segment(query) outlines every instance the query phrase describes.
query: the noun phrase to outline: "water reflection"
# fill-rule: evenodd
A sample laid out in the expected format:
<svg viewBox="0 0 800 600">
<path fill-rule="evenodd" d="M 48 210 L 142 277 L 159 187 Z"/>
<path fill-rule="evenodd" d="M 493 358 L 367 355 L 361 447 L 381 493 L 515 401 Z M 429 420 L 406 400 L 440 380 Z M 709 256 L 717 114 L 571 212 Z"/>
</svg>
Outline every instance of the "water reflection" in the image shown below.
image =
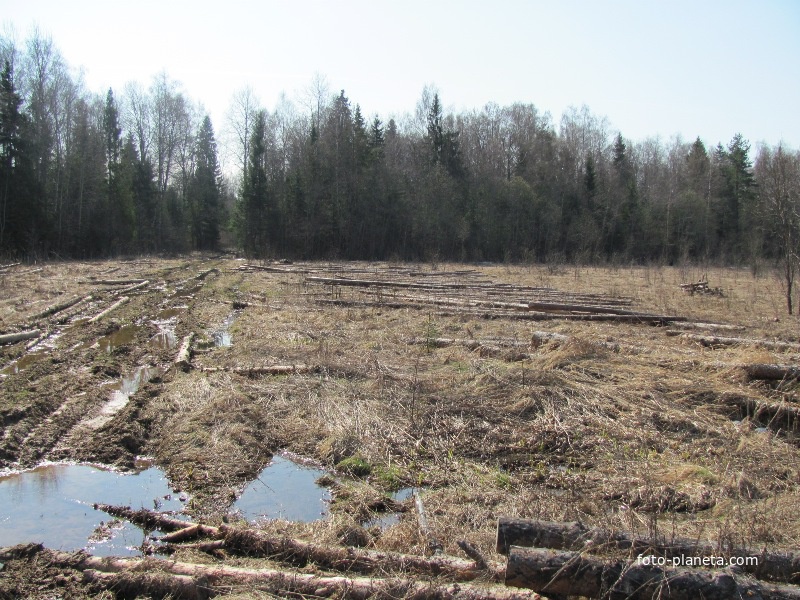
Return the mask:
<svg viewBox="0 0 800 600">
<path fill-rule="evenodd" d="M 90 537 L 101 522 L 110 522 L 111 517 L 93 509 L 92 504 L 96 502 L 179 512 L 183 506 L 177 498 L 173 498 L 163 471 L 153 467 L 136 474 L 124 474 L 87 465 L 48 464 L 29 471 L 0 477 L 0 504 L 3 508 L 0 518 L 0 547 L 29 542 L 39 542 L 50 548 L 68 551 L 87 548 L 99 556 L 134 555 L 144 538 L 143 532 L 135 526 L 125 523 L 104 532 L 109 538 L 89 542 Z"/>
<path fill-rule="evenodd" d="M 327 512 L 327 504 L 331 496 L 329 490 L 317 484 L 316 480 L 327 472 L 296 462 L 285 456 L 276 455 L 271 462 L 254 481 L 248 484 L 240 498 L 235 502 L 233 509 L 241 514 L 244 519 L 251 521 L 263 518 L 278 518 L 295 521 L 310 522 L 322 518 Z"/>
</svg>

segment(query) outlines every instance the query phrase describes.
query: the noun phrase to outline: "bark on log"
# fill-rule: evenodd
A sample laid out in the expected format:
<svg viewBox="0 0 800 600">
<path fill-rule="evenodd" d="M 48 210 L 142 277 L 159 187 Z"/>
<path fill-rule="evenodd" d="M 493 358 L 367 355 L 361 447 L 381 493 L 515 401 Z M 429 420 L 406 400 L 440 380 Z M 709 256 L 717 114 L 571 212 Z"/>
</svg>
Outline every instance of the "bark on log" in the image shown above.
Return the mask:
<svg viewBox="0 0 800 600">
<path fill-rule="evenodd" d="M 271 569 L 252 569 L 218 565 L 210 565 L 176 562 L 151 558 L 108 558 L 46 550 L 39 544 L 0 549 L 0 556 L 3 560 L 16 559 L 30 559 L 40 553 L 48 553 L 41 559 L 46 563 L 64 566 L 88 573 L 87 579 L 106 583 L 110 586 L 121 586 L 136 593 L 146 592 L 159 596 L 170 594 L 179 598 L 202 598 L 197 588 L 213 593 L 215 587 L 236 585 L 265 587 L 278 594 L 294 593 L 312 595 L 316 597 L 379 598 L 394 598 L 398 597 L 422 599 L 433 598 L 460 600 L 496 599 L 501 600 L 536 599 L 541 597 L 532 592 L 508 589 L 494 584 L 428 583 L 406 578 L 382 578 L 322 576 Z"/>
<path fill-rule="evenodd" d="M 29 318 L 32 321 L 36 321 L 58 313 L 74 306 L 82 302 L 91 300 L 92 296 L 83 296 L 85 297 L 78 296 L 74 297 L 69 300 L 49 307 L 43 311 Z"/>
<path fill-rule="evenodd" d="M 502 568 L 499 564 L 489 564 L 485 570 L 476 566 L 474 562 L 448 556 L 438 555 L 428 558 L 412 555 L 361 549 L 360 548 L 328 547 L 289 538 L 274 538 L 255 530 L 221 526 L 220 533 L 224 538 L 226 548 L 249 556 L 271 557 L 301 567 L 311 563 L 330 569 L 341 571 L 351 571 L 363 574 L 397 571 L 405 572 L 410 571 L 428 576 L 442 576 L 457 581 L 470 581 L 489 573 L 499 581 Z"/>
<path fill-rule="evenodd" d="M 193 332 L 183 338 L 181 346 L 175 359 L 174 364 L 183 371 L 188 371 L 191 367 L 191 345 L 194 338 L 194 334 Z"/>
<path fill-rule="evenodd" d="M 179 531 L 199 524 L 173 518 L 166 515 L 145 509 L 135 510 L 129 507 L 99 503 L 94 503 L 93 508 L 119 518 L 124 519 L 145 529 L 157 529 L 165 531 Z M 200 534 L 215 538 L 220 536 L 220 529 L 213 526 L 200 524 Z"/>
<path fill-rule="evenodd" d="M 633 554 L 649 554 L 669 559 L 688 556 L 718 556 L 742 558 L 757 557 L 757 564 L 743 565 L 742 570 L 758 578 L 779 582 L 800 583 L 800 553 L 782 552 L 749 551 L 742 548 L 724 549 L 710 542 L 685 539 L 653 540 L 635 537 L 625 533 L 587 526 L 578 522 L 553 522 L 502 517 L 498 521 L 496 549 L 499 554 L 507 554 L 512 546 L 540 547 L 561 550 L 590 551 L 611 549 L 626 551 Z"/>
<path fill-rule="evenodd" d="M 241 367 L 201 367 L 199 371 L 208 373 L 223 372 L 228 372 L 249 377 L 253 377 L 261 375 L 276 375 L 303 374 L 320 372 L 324 369 L 320 366 L 300 365 L 277 365 L 263 366 Z"/>
<path fill-rule="evenodd" d="M 789 350 L 800 350 L 800 343 L 756 339 L 733 337 L 708 336 L 686 333 L 682 331 L 674 330 L 666 330 L 666 335 L 674 337 L 678 337 L 699 343 L 704 346 L 712 348 L 717 347 L 743 345 L 750 345 L 765 348 L 784 351 Z"/>
<path fill-rule="evenodd" d="M 19 332 L 0 335 L 0 345 L 7 345 L 30 339 L 37 338 L 42 333 L 40 329 L 34 329 L 36 330 L 31 330 Z"/>
<path fill-rule="evenodd" d="M 538 347 L 547 342 L 565 343 L 571 339 L 569 336 L 553 332 L 535 331 L 531 333 L 531 342 L 507 339 L 488 339 L 484 340 L 449 338 L 411 338 L 408 343 L 414 345 L 424 345 L 430 347 L 441 348 L 456 345 L 463 346 L 473 351 L 478 349 L 489 348 L 489 355 L 501 347 L 520 348 Z M 619 344 L 609 342 L 591 341 L 592 345 L 610 350 L 618 353 L 620 349 Z"/>
<path fill-rule="evenodd" d="M 203 529 L 201 525 L 197 524 L 193 524 L 176 531 L 164 535 L 158 540 L 163 543 L 177 543 L 182 542 L 199 537 L 203 535 Z"/>
<path fill-rule="evenodd" d="M 747 598 L 769 600 L 800 600 L 800 587 L 767 584 L 726 571 L 710 572 L 697 569 L 660 567 L 635 562 L 602 560 L 582 555 L 576 552 L 558 552 L 545 549 L 511 546 L 506 574 L 506 585 L 527 588 L 547 594 L 633 600 L 651 600 L 655 598 L 674 600 L 693 600 L 701 597 L 707 600 L 729 600 L 733 598 Z"/>
<path fill-rule="evenodd" d="M 253 569 L 219 565 L 207 565 L 152 559 L 106 559 L 88 556 L 78 567 L 89 573 L 88 577 L 97 582 L 104 582 L 113 590 L 124 584 L 124 589 L 136 590 L 136 584 L 143 586 L 153 595 L 173 594 L 176 598 L 204 598 L 199 592 L 206 590 L 213 594 L 215 587 L 246 586 L 269 591 L 278 595 L 297 594 L 318 597 L 351 598 L 355 600 L 402 597 L 411 600 L 437 599 L 444 600 L 527 600 L 539 598 L 538 594 L 526 591 L 508 589 L 497 585 L 443 584 L 419 582 L 414 580 L 397 578 L 386 579 L 338 576 L 324 576 L 271 569 Z M 167 584 L 162 588 L 157 587 L 159 580 Z M 71 555 L 63 555 L 64 560 L 73 559 Z M 170 578 L 162 579 L 168 573 Z"/>
<path fill-rule="evenodd" d="M 123 296 L 109 307 L 93 317 L 87 322 L 91 323 L 95 323 L 102 319 L 110 313 L 115 310 L 129 301 L 129 297 Z"/>
<path fill-rule="evenodd" d="M 141 597 L 168 598 L 179 600 L 206 600 L 213 597 L 208 584 L 203 578 L 159 572 L 125 570 L 120 572 L 105 572 L 101 570 L 88 568 L 83 571 L 84 582 L 93 584 L 113 592 L 116 598 L 137 598 Z"/>
<path fill-rule="evenodd" d="M 639 313 L 629 315 L 607 314 L 588 314 L 531 312 L 510 312 L 502 311 L 490 312 L 462 311 L 437 311 L 436 316 L 455 316 L 489 320 L 500 319 L 535 321 L 563 320 L 582 321 L 617 322 L 661 325 L 684 321 L 687 317 Z M 429 304 L 388 301 L 372 301 L 329 299 L 316 299 L 315 303 L 326 305 L 383 309 L 387 308 L 424 310 L 429 308 Z"/>
<path fill-rule="evenodd" d="M 141 279 L 118 279 L 96 280 L 89 280 L 79 281 L 79 283 L 87 284 L 106 285 L 112 286 L 117 285 L 122 285 L 141 284 L 147 280 Z"/>
<path fill-rule="evenodd" d="M 714 331 L 712 330 L 735 331 L 742 331 L 746 330 L 746 326 L 717 323 L 694 322 L 687 322 L 683 323 L 678 323 L 674 324 L 674 328 L 687 330 L 696 329 Z"/>
<path fill-rule="evenodd" d="M 751 379 L 771 381 L 780 381 L 785 380 L 789 381 L 796 380 L 800 380 L 800 366 L 758 363 L 742 365 L 739 368 L 743 370 L 747 375 Z"/>
<path fill-rule="evenodd" d="M 140 282 L 132 284 L 132 285 L 118 289 L 112 293 L 116 295 L 123 294 L 145 287 L 150 284 L 149 280 L 145 280 Z"/>
<path fill-rule="evenodd" d="M 257 530 L 226 526 L 217 527 L 188 522 L 145 509 L 134 510 L 128 507 L 103 504 L 95 504 L 95 508 L 116 517 L 127 520 L 144 528 L 180 532 L 195 527 L 200 535 L 223 541 L 225 549 L 252 557 L 268 557 L 300 567 L 313 563 L 330 569 L 352 571 L 364 574 L 392 571 L 411 571 L 429 576 L 444 576 L 456 581 L 469 581 L 489 575 L 499 582 L 503 568 L 498 563 L 490 563 L 486 570 L 478 567 L 472 562 L 449 556 L 439 555 L 428 558 L 413 555 L 367 550 L 358 548 L 328 547 L 290 538 L 272 537 Z M 219 544 L 214 544 L 213 549 L 219 549 Z"/>
</svg>

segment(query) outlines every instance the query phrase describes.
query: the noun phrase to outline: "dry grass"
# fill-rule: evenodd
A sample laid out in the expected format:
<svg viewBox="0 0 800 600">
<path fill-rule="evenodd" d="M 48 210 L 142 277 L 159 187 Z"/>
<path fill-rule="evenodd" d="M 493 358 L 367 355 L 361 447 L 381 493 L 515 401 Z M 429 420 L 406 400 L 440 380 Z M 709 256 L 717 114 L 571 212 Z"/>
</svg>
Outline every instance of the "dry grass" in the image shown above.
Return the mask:
<svg viewBox="0 0 800 600">
<path fill-rule="evenodd" d="M 797 432 L 762 431 L 765 424 L 738 417 L 725 402 L 726 394 L 798 405 L 797 383 L 776 387 L 743 379 L 738 369 L 723 366 L 758 362 L 797 363 L 798 355 L 743 346 L 709 349 L 649 325 L 557 320 L 540 322 L 481 318 L 431 306 L 420 309 L 385 306 L 397 292 L 306 285 L 303 273 L 241 272 L 236 261 L 213 262 L 220 270 L 189 298 L 137 297 L 116 318 L 121 322 L 166 306 L 188 305 L 175 333 L 193 332 L 208 340 L 231 314 L 231 301 L 249 302 L 230 325 L 232 344 L 195 355 L 193 372 L 169 372 L 144 410 L 151 433 L 146 445 L 176 484 L 194 492 L 196 514 L 218 519 L 232 499 L 280 447 L 307 456 L 333 469 L 342 460 L 355 455 L 370 465 L 371 473 L 360 478 L 339 475 L 331 518 L 312 524 L 269 522 L 266 529 L 328 543 L 341 543 L 343 532 L 366 520 L 390 490 L 410 486 L 420 488 L 431 531 L 449 553 L 460 554 L 456 542 L 465 538 L 493 557 L 496 518 L 502 516 L 578 521 L 643 534 L 674 535 L 774 549 L 800 546 L 800 445 Z M 777 278 L 734 269 L 614 268 L 481 267 L 479 277 L 499 282 L 632 299 L 635 310 L 688 316 L 689 320 L 744 325 L 741 337 L 798 341 L 800 321 L 783 313 L 783 296 Z M 23 321 L 59 296 L 86 292 L 67 285 L 111 266 L 105 264 L 48 266 L 34 278 L 44 300 L 25 308 L 7 282 L 27 280 L 23 272 L 7 274 L 0 295 L 0 314 L 6 323 Z M 463 346 L 434 347 L 408 344 L 410 338 L 452 337 L 461 339 L 530 341 L 534 329 L 569 335 L 569 340 L 489 356 Z M 410 502 L 396 526 L 369 530 L 368 543 L 378 548 L 424 553 L 427 549 Z M 128 266 L 115 273 L 164 280 L 167 293 L 201 268 L 189 261 Z M 299 363 L 319 367 L 314 373 L 257 377 L 199 370 L 204 366 L 244 367 Z M 342 275 L 359 268 L 354 277 L 392 279 L 395 265 L 357 265 L 328 270 Z M 705 275 L 724 297 L 688 296 L 678 285 Z M 318 304 L 320 297 L 352 302 L 350 307 Z M 456 265 L 438 265 L 440 273 L 464 268 Z M 468 276 L 456 275 L 452 282 L 470 282 Z"/>
</svg>

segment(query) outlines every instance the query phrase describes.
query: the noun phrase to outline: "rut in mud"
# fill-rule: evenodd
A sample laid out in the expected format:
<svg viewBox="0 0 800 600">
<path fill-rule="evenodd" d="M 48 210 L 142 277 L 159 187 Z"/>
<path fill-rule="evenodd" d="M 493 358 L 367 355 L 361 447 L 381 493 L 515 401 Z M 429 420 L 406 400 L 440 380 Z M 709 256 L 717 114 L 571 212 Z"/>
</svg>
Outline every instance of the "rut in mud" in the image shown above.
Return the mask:
<svg viewBox="0 0 800 600">
<path fill-rule="evenodd" d="M 2 333 L 39 330 L 37 336 L 0 347 L 0 469 L 29 469 L 45 461 L 90 462 L 133 471 L 138 456 L 150 456 L 168 477 L 170 488 L 185 494 L 187 515 L 212 521 L 240 518 L 235 502 L 281 449 L 306 458 L 327 472 L 325 518 L 313 523 L 262 522 L 262 526 L 334 544 L 349 540 L 381 549 L 425 553 L 429 542 L 420 534 L 412 498 L 392 492 L 420 489 L 432 536 L 457 555 L 456 540 L 467 540 L 492 557 L 494 528 L 498 516 L 581 521 L 609 529 L 675 531 L 683 536 L 781 548 L 800 542 L 800 524 L 793 509 L 800 499 L 798 383 L 791 379 L 762 381 L 748 377 L 747 365 L 797 365 L 797 320 L 773 320 L 772 280 L 755 280 L 735 270 L 711 273 L 726 292 L 722 297 L 687 296 L 679 286 L 685 277 L 677 270 L 552 269 L 502 266 L 474 268 L 341 263 L 249 264 L 229 257 L 198 257 L 13 267 L 1 276 L 0 311 Z M 669 323 L 708 334 L 746 328 L 737 346 L 708 346 L 660 327 Z M 778 341 L 784 345 L 748 344 L 746 340 Z M 175 361 L 188 339 L 186 361 Z"/>
</svg>

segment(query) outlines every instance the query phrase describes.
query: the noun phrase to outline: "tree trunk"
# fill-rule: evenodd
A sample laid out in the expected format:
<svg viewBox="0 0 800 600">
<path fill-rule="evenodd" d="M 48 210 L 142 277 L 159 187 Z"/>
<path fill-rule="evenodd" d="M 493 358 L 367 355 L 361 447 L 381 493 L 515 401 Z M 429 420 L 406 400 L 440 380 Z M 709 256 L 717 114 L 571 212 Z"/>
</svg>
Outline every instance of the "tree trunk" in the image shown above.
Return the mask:
<svg viewBox="0 0 800 600">
<path fill-rule="evenodd" d="M 665 600 L 729 600 L 733 598 L 747 598 L 769 600 L 800 600 L 800 588 L 766 584 L 725 571 L 712 572 L 686 568 L 669 568 L 650 565 L 645 562 L 613 561 L 600 560 L 574 552 L 558 552 L 545 549 L 511 546 L 506 573 L 506 585 L 527 588 L 546 594 L 632 600 L 651 600 L 656 597 Z"/>
<path fill-rule="evenodd" d="M 31 330 L 0 335 L 0 345 L 12 344 L 17 342 L 35 338 L 41 334 L 41 330 L 35 329 L 36 330 Z"/>
<path fill-rule="evenodd" d="M 52 306 L 37 314 L 30 317 L 30 321 L 36 321 L 52 315 L 72 307 L 79 303 L 90 300 L 93 296 L 89 295 L 84 297 L 77 296 L 69 300 Z"/>
<path fill-rule="evenodd" d="M 455 581 L 470 581 L 480 577 L 489 577 L 499 582 L 503 568 L 497 564 L 490 564 L 485 568 L 473 562 L 454 557 L 439 555 L 428 558 L 412 555 L 342 547 L 327 547 L 295 539 L 269 536 L 258 530 L 225 526 L 216 527 L 179 520 L 145 509 L 134 510 L 128 507 L 100 504 L 96 504 L 94 508 L 149 529 L 158 529 L 178 532 L 161 538 L 166 541 L 174 541 L 175 536 L 198 534 L 224 541 L 224 549 L 253 557 L 267 557 L 301 567 L 313 563 L 326 568 L 351 571 L 364 574 L 394 571 L 411 571 L 429 576 L 443 576 Z"/>
<path fill-rule="evenodd" d="M 95 316 L 88 320 L 89 323 L 96 323 L 104 317 L 129 301 L 129 297 L 123 296 L 109 307 Z"/>
<path fill-rule="evenodd" d="M 535 600 L 541 597 L 533 592 L 509 589 L 493 584 L 468 584 L 431 581 L 427 582 L 401 577 L 373 578 L 330 575 L 326 576 L 273 569 L 253 569 L 214 564 L 196 564 L 149 558 L 129 558 L 97 557 L 81 553 L 70 553 L 48 550 L 37 544 L 27 544 L 8 548 L 0 548 L 0 560 L 30 560 L 82 571 L 86 580 L 97 583 L 125 597 L 136 597 L 143 593 L 158 597 L 167 596 L 195 600 L 216 595 L 216 588 L 228 589 L 233 586 L 270 591 L 280 596 L 291 594 L 325 597 L 361 599 L 389 598 L 457 600 Z"/>
<path fill-rule="evenodd" d="M 194 337 L 194 333 L 191 333 L 184 337 L 181 346 L 174 362 L 174 364 L 182 370 L 187 371 L 191 368 L 191 345 Z"/>
<path fill-rule="evenodd" d="M 536 547 L 563 550 L 603 551 L 609 549 L 626 551 L 633 554 L 647 554 L 669 559 L 688 556 L 718 556 L 742 558 L 757 557 L 757 564 L 746 564 L 741 566 L 742 570 L 760 579 L 791 583 L 800 582 L 800 553 L 768 553 L 737 548 L 723 551 L 717 544 L 686 539 L 676 539 L 659 541 L 633 537 L 625 533 L 587 526 L 578 522 L 553 522 L 501 517 L 498 521 L 496 548 L 498 553 L 507 555 L 512 546 Z"/>
<path fill-rule="evenodd" d="M 732 337 L 708 336 L 686 333 L 674 330 L 667 330 L 665 335 L 674 337 L 678 336 L 684 339 L 697 342 L 706 347 L 734 346 L 735 345 L 749 345 L 778 350 L 800 350 L 800 344 L 796 343 L 788 342 Z"/>
</svg>

